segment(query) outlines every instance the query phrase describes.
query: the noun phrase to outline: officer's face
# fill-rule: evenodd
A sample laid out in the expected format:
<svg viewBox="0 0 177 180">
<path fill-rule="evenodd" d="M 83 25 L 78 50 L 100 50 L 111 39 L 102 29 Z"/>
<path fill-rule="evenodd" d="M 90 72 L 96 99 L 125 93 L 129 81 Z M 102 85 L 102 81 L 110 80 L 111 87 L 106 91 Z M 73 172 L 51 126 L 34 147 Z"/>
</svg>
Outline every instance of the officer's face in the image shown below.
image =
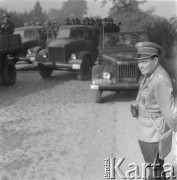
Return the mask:
<svg viewBox="0 0 177 180">
<path fill-rule="evenodd" d="M 142 75 L 147 76 L 145 75 L 150 75 L 155 70 L 158 60 L 158 58 L 153 58 L 153 60 L 150 56 L 150 58 L 147 58 L 143 60 L 138 60 L 138 66 L 142 74 Z"/>
</svg>

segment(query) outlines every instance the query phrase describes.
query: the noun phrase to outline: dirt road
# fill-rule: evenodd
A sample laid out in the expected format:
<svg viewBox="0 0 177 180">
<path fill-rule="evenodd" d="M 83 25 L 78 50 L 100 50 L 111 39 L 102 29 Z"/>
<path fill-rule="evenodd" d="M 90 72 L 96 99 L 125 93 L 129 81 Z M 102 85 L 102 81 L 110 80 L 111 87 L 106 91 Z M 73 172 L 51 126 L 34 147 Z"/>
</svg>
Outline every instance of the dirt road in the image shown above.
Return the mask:
<svg viewBox="0 0 177 180">
<path fill-rule="evenodd" d="M 135 119 L 131 115 L 129 110 L 130 102 L 136 98 L 136 92 L 125 92 L 118 94 L 107 92 L 104 94 L 104 102 L 101 104 L 95 104 L 92 92 L 90 89 L 90 81 L 82 82 L 77 80 L 76 75 L 72 73 L 59 72 L 55 72 L 50 79 L 43 80 L 36 71 L 31 71 L 23 72 L 18 72 L 18 76 L 16 84 L 8 87 L 0 86 L 0 179 L 3 180 L 103 180 L 105 172 L 104 163 L 104 158 L 116 158 L 117 162 L 121 157 L 126 159 L 121 165 L 121 169 L 124 173 L 128 168 L 128 163 L 135 163 L 140 165 L 144 162 L 135 136 L 134 123 Z M 167 160 L 174 163 L 175 157 L 173 153 Z M 117 173 L 115 179 L 121 179 Z"/>
</svg>

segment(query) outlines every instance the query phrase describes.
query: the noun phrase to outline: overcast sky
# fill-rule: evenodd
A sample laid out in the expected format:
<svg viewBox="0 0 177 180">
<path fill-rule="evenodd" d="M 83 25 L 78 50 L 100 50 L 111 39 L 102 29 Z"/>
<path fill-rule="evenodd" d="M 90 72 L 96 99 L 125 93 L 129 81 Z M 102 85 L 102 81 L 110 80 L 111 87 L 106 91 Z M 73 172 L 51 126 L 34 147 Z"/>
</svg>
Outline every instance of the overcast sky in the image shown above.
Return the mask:
<svg viewBox="0 0 177 180">
<path fill-rule="evenodd" d="M 43 9 L 47 10 L 51 8 L 55 8 L 60 9 L 64 0 L 0 0 L 0 7 L 6 7 L 8 11 L 12 10 L 21 11 L 21 12 L 25 10 L 29 11 L 30 10 L 33 8 L 36 1 L 39 1 Z M 144 10 L 146 10 L 152 7 L 155 7 L 156 11 L 156 14 L 167 18 L 168 19 L 173 16 L 176 15 L 177 15 L 177 0 L 169 1 L 171 0 L 147 0 L 147 3 L 140 7 Z M 98 15 L 104 18 L 105 17 L 107 16 L 110 8 L 112 4 L 109 1 L 105 7 L 101 7 L 101 0 L 97 0 L 95 3 L 95 0 L 85 0 L 87 1 L 88 11 L 88 16 L 94 16 Z"/>
</svg>

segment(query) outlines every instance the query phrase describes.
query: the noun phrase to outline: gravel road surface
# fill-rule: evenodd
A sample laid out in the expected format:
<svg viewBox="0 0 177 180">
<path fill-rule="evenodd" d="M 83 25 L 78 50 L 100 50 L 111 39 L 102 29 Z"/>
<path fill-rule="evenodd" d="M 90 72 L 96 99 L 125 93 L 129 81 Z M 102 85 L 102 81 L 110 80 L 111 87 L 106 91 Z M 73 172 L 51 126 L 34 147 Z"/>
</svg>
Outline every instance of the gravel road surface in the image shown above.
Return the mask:
<svg viewBox="0 0 177 180">
<path fill-rule="evenodd" d="M 129 109 L 131 101 L 135 99 L 137 92 L 133 92 L 129 91 L 118 94 L 111 92 L 104 92 L 104 102 L 101 104 L 95 104 L 93 93 L 90 88 L 90 81 L 79 82 L 74 73 L 62 72 L 54 72 L 51 78 L 45 80 L 40 77 L 37 71 L 19 71 L 17 74 L 17 83 L 13 86 L 0 86 L 0 176 L 0 180 L 103 180 L 105 172 L 104 163 L 104 158 L 116 158 L 116 162 L 121 158 L 126 158 L 120 167 L 123 172 L 129 169 L 127 164 L 135 163 L 140 166 L 144 162 L 136 139 L 134 125 L 135 120 L 131 115 Z M 175 163 L 174 149 L 168 157 L 167 161 Z M 116 179 L 122 179 L 116 172 Z"/>
</svg>

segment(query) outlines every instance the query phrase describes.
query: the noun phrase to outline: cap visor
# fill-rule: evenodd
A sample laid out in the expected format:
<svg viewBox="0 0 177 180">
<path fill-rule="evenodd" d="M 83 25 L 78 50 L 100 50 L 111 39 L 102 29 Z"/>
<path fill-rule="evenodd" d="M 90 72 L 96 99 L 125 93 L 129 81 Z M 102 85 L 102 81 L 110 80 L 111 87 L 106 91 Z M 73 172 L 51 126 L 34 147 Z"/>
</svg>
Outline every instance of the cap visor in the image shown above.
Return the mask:
<svg viewBox="0 0 177 180">
<path fill-rule="evenodd" d="M 136 60 L 140 60 L 152 57 L 154 54 L 137 54 L 135 57 Z"/>
</svg>

